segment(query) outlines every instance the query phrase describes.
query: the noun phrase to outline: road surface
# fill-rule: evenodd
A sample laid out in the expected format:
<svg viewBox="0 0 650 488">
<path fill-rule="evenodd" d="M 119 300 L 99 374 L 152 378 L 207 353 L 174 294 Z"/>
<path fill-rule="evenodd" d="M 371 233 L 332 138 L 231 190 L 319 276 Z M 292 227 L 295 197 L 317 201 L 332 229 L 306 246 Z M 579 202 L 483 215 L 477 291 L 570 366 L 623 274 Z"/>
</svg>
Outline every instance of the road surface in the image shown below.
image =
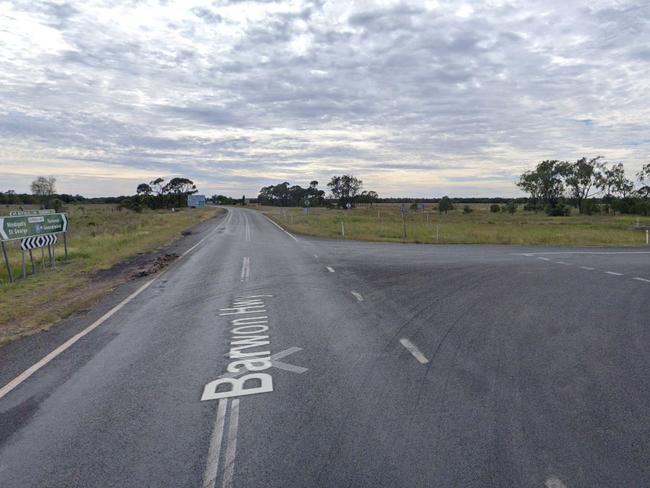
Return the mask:
<svg viewBox="0 0 650 488">
<path fill-rule="evenodd" d="M 176 263 L 160 275 L 134 281 L 88 314 L 47 333 L 19 341 L 0 350 L 0 410 L 0 486 L 4 488 L 49 487 L 550 487 L 650 487 L 650 253 L 641 249 L 567 249 L 497 246 L 439 246 L 352 242 L 292 236 L 255 211 L 233 208 L 221 219 L 206 226 Z"/>
</svg>

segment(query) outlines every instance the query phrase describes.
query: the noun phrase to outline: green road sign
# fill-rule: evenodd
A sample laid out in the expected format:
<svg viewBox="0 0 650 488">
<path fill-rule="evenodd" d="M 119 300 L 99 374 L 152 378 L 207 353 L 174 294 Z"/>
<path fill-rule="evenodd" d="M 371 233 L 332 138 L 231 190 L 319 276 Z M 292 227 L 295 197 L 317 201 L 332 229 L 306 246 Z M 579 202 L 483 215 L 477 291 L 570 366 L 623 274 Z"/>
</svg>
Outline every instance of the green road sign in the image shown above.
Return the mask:
<svg viewBox="0 0 650 488">
<path fill-rule="evenodd" d="M 62 213 L 50 213 L 52 214 L 9 216 L 0 217 L 0 241 L 12 240 L 35 236 L 65 232 L 67 231 L 68 222 L 66 214 Z"/>
</svg>

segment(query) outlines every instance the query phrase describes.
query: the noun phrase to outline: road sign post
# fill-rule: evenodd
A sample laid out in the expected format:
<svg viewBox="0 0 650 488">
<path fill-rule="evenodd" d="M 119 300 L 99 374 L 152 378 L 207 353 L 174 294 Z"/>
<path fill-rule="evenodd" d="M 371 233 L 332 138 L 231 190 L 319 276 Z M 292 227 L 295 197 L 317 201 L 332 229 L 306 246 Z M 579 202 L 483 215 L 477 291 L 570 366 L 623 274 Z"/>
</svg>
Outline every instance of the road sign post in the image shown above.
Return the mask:
<svg viewBox="0 0 650 488">
<path fill-rule="evenodd" d="M 5 242 L 3 241 L 2 240 L 1 245 L 5 262 L 7 269 L 10 284 L 11 283 L 13 282 L 13 275 L 6 249 Z"/>
</svg>

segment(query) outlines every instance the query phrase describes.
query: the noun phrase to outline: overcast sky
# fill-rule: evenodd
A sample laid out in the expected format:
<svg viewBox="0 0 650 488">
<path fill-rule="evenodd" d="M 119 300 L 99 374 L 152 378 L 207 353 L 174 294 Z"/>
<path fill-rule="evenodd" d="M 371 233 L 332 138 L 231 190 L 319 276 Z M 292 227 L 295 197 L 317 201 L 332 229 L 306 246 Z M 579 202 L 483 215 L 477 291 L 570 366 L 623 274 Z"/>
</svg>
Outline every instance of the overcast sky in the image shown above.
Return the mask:
<svg viewBox="0 0 650 488">
<path fill-rule="evenodd" d="M 316 178 L 323 186 L 333 174 L 352 173 L 383 196 L 517 196 L 516 176 L 542 159 L 574 159 L 602 154 L 610 161 L 623 161 L 631 175 L 650 157 L 650 1 L 508 1 L 452 2 L 431 0 L 415 2 L 261 1 L 106 1 L 53 2 L 0 1 L 0 190 L 26 191 L 35 175 L 56 176 L 59 191 L 93 196 L 134 193 L 137 184 L 157 177 L 188 176 L 196 182 L 202 193 L 255 196 L 261 186 L 284 181 L 306 184 Z"/>
</svg>

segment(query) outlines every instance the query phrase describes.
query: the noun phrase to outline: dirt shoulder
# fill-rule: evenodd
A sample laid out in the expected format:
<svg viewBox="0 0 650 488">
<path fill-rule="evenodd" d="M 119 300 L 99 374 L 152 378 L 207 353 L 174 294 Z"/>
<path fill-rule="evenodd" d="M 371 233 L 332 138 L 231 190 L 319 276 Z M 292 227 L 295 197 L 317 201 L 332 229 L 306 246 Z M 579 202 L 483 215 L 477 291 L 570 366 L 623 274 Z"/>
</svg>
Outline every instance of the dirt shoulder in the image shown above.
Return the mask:
<svg viewBox="0 0 650 488">
<path fill-rule="evenodd" d="M 218 209 L 206 219 L 175 234 L 163 244 L 152 250 L 138 252 L 121 260 L 107 268 L 97 270 L 77 269 L 73 263 L 62 265 L 37 277 L 30 277 L 14 289 L 8 287 L 0 297 L 0 308 L 8 311 L 0 319 L 0 347 L 20 338 L 53 328 L 65 320 L 82 316 L 90 310 L 95 304 L 112 291 L 121 286 L 159 272 L 174 262 L 183 251 L 194 244 L 222 218 L 225 211 Z"/>
</svg>

